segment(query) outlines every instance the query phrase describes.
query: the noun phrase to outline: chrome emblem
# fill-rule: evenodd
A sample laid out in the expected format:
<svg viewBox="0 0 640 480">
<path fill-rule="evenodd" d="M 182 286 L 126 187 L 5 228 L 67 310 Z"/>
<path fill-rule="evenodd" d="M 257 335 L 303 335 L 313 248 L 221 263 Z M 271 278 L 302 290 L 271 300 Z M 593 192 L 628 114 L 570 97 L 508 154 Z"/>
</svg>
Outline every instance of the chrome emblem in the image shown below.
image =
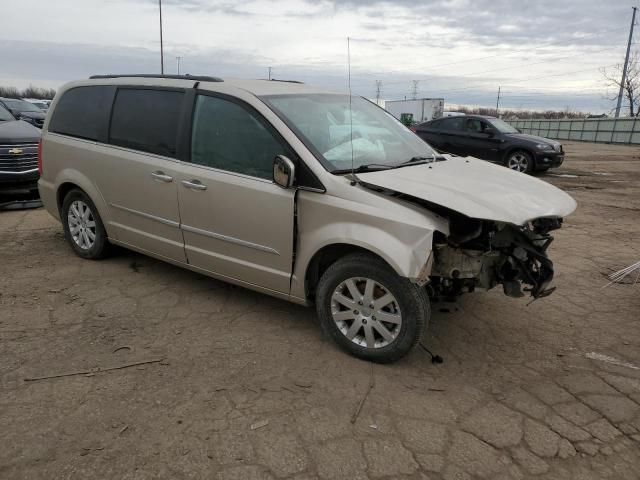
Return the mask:
<svg viewBox="0 0 640 480">
<path fill-rule="evenodd" d="M 19 148 L 13 148 L 9 150 L 8 149 L 8 153 L 12 155 L 21 155 L 23 152 L 23 150 Z"/>
</svg>

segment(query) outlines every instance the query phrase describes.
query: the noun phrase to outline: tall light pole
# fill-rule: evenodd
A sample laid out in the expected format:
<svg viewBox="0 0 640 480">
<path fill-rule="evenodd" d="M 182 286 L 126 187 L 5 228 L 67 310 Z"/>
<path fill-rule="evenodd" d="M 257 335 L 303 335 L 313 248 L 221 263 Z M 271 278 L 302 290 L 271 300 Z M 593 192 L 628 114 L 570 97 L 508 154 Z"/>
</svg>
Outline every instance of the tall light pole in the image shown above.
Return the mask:
<svg viewBox="0 0 640 480">
<path fill-rule="evenodd" d="M 632 41 L 635 22 L 637 7 L 633 7 L 633 12 L 628 43 L 623 71 L 622 78 L 620 85 L 619 96 L 618 95 L 617 105 L 615 113 L 615 117 L 618 118 L 619 117 L 626 79 L 630 52 Z"/>
<path fill-rule="evenodd" d="M 162 0 L 158 0 L 159 8 L 159 16 L 160 38 L 160 54 L 161 72 L 162 76 L 164 73 L 163 50 L 163 37 L 162 16 Z"/>
<path fill-rule="evenodd" d="M 501 86 L 499 86 L 498 90 L 496 106 L 496 117 L 500 118 L 499 117 L 499 106 L 501 91 Z"/>
<path fill-rule="evenodd" d="M 182 57 L 180 56 L 176 56 L 177 68 L 177 74 L 180 75 L 180 68 Z"/>
</svg>

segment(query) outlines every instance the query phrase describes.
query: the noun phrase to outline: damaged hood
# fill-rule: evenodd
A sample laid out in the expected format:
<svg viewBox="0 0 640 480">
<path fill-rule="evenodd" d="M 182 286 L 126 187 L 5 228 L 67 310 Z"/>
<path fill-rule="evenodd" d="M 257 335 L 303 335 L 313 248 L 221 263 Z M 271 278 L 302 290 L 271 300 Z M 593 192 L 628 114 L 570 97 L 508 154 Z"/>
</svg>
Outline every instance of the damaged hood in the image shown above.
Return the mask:
<svg viewBox="0 0 640 480">
<path fill-rule="evenodd" d="M 358 178 L 365 184 L 383 188 L 415 197 L 460 213 L 472 218 L 490 220 L 521 225 L 531 220 L 542 217 L 564 217 L 575 211 L 576 201 L 563 191 L 537 178 L 474 158 L 448 157 L 446 161 L 358 174 Z"/>
</svg>

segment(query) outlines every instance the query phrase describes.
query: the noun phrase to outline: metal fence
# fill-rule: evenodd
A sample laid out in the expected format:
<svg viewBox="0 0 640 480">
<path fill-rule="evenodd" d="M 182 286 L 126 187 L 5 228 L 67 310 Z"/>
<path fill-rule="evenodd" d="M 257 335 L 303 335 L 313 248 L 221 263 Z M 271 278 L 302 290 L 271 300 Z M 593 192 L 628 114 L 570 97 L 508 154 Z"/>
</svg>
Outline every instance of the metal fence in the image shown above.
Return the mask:
<svg viewBox="0 0 640 480">
<path fill-rule="evenodd" d="M 509 120 L 510 124 L 525 133 L 553 139 L 602 143 L 607 143 L 640 145 L 640 119 L 636 118 L 624 118 L 580 119 L 552 120 L 544 119 L 522 120 Z"/>
</svg>

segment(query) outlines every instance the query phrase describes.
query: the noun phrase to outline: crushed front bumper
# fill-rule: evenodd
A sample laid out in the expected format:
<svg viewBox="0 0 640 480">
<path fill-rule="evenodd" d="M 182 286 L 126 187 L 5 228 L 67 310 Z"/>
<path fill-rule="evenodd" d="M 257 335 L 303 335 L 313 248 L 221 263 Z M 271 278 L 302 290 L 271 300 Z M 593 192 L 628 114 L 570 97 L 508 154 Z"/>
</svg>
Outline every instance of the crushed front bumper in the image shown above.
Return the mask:
<svg viewBox="0 0 640 480">
<path fill-rule="evenodd" d="M 565 157 L 564 151 L 562 149 L 559 151 L 540 151 L 536 153 L 535 158 L 535 163 L 536 169 L 541 169 L 554 168 L 558 167 L 563 164 Z"/>
<path fill-rule="evenodd" d="M 547 233 L 561 224 L 560 219 L 554 219 L 547 222 L 520 227 L 505 224 L 497 225 L 489 231 L 483 226 L 487 240 L 486 244 L 470 243 L 459 245 L 444 243 L 434 246 L 435 259 L 430 286 L 437 296 L 453 297 L 466 291 L 470 292 L 479 289 L 488 290 L 501 284 L 506 295 L 514 297 L 522 297 L 527 292 L 535 299 L 550 295 L 556 288 L 551 286 L 554 275 L 553 262 L 547 257 L 547 250 L 554 238 Z"/>
</svg>

